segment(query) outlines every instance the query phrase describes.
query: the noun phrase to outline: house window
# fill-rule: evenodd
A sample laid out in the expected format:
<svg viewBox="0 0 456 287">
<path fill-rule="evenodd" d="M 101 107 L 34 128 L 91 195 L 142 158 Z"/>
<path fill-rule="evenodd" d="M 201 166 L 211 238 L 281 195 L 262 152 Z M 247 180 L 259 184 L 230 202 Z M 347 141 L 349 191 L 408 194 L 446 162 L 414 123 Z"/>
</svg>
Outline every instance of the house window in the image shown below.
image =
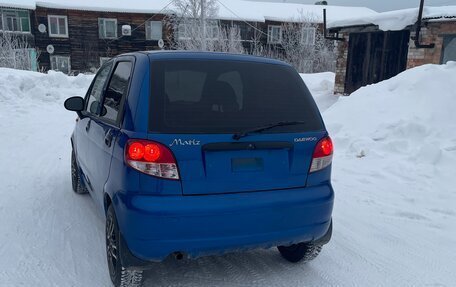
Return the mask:
<svg viewBox="0 0 456 287">
<path fill-rule="evenodd" d="M 20 10 L 4 9 L 0 9 L 0 30 L 5 31 L 19 32 L 23 32 L 30 33 L 31 30 L 30 25 L 30 19 L 28 11 Z"/>
<path fill-rule="evenodd" d="M 304 27 L 302 31 L 302 43 L 305 45 L 314 45 L 315 43 L 315 39 L 316 29 L 313 27 Z"/>
<path fill-rule="evenodd" d="M 102 39 L 113 39 L 117 38 L 117 19 L 113 19 L 99 18 L 99 38 Z"/>
<path fill-rule="evenodd" d="M 200 38 L 201 37 L 199 23 L 194 23 L 190 21 L 191 22 L 181 23 L 178 26 L 178 39 L 181 40 L 188 40 L 193 39 L 196 37 Z M 219 26 L 217 22 L 216 21 L 212 21 L 206 25 L 206 39 L 209 40 L 215 40 L 219 38 Z"/>
<path fill-rule="evenodd" d="M 218 23 L 214 22 L 206 26 L 206 38 L 210 40 L 215 40 L 219 38 L 219 27 Z"/>
<path fill-rule="evenodd" d="M 282 27 L 278 25 L 269 25 L 268 28 L 268 37 L 267 42 L 270 44 L 274 44 L 281 43 L 282 41 Z"/>
<path fill-rule="evenodd" d="M 449 61 L 456 61 L 456 35 L 450 35 L 448 36 L 444 36 L 443 46 L 442 57 L 442 64 L 446 64 Z"/>
<path fill-rule="evenodd" d="M 101 66 L 112 58 L 109 57 L 100 57 L 100 66 Z"/>
<path fill-rule="evenodd" d="M 162 39 L 162 22 L 160 21 L 148 21 L 146 25 L 146 39 L 149 40 L 158 40 Z"/>
<path fill-rule="evenodd" d="M 178 40 L 186 40 L 190 39 L 191 31 L 191 25 L 186 23 L 180 23 L 178 26 Z"/>
<path fill-rule="evenodd" d="M 49 35 L 51 37 L 68 37 L 68 25 L 67 16 L 48 15 Z"/>
<path fill-rule="evenodd" d="M 60 71 L 66 74 L 69 74 L 71 69 L 70 64 L 70 57 L 66 56 L 51 56 L 51 69 L 56 71 Z"/>
</svg>

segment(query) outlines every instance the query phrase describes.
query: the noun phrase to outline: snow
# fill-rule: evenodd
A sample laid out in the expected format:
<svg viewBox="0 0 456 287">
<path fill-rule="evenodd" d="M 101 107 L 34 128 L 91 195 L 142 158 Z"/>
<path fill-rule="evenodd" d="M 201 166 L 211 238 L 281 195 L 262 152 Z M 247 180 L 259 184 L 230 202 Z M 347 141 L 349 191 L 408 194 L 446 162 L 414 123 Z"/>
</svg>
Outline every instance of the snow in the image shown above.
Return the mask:
<svg viewBox="0 0 456 287">
<path fill-rule="evenodd" d="M 236 0 L 223 0 L 221 3 L 219 13 L 219 17 L 227 19 L 238 20 L 240 19 L 237 17 L 233 17 L 233 12 L 237 15 L 244 19 L 248 18 L 252 18 L 253 21 L 264 22 L 267 20 L 284 22 L 289 21 L 300 21 L 304 18 L 310 20 L 315 23 L 323 23 L 323 9 L 327 9 L 327 17 L 340 20 L 347 19 L 356 15 L 365 17 L 376 14 L 378 13 L 365 7 L 322 6 L 324 5 L 309 5 L 293 3 L 256 2 Z M 232 12 L 224 7 L 224 6 L 228 7 Z M 245 13 L 245 17 L 241 15 Z"/>
<path fill-rule="evenodd" d="M 456 178 L 456 95 L 453 88 L 456 77 L 456 62 L 445 65 L 427 65 L 409 70 L 387 81 L 362 88 L 346 98 L 336 98 L 332 95 L 333 73 L 301 75 L 314 94 L 335 144 L 333 182 L 336 193 L 333 239 L 316 260 L 308 264 L 291 264 L 284 261 L 274 249 L 207 257 L 192 261 L 168 261 L 156 264 L 146 274 L 146 286 L 425 286 L 452 286 L 456 280 L 456 212 L 454 208 Z M 83 96 L 93 76 L 70 77 L 52 71 L 48 75 L 0 68 L 0 183 L 0 281 L 2 286 L 110 286 L 105 256 L 103 219 L 89 196 L 76 195 L 71 191 L 70 168 L 70 137 L 76 115 L 63 109 L 63 99 L 76 95 Z"/>
<path fill-rule="evenodd" d="M 311 92 L 317 104 L 321 110 L 325 110 L 335 103 L 337 101 L 338 97 L 333 96 L 334 92 L 335 73 L 331 72 L 322 72 L 324 73 L 304 74 L 300 74 L 303 80 Z"/>
<path fill-rule="evenodd" d="M 393 31 L 402 30 L 408 26 L 413 25 L 417 22 L 419 12 L 419 8 L 410 8 L 412 9 L 407 9 L 391 11 L 368 15 L 356 15 L 351 18 L 339 19 L 328 17 L 328 28 L 345 27 L 349 26 L 368 25 L 372 24 L 374 25 L 378 25 L 380 30 L 387 31 Z M 452 20 L 456 21 L 456 6 L 443 6 L 439 7 L 424 7 L 423 12 L 423 19 L 432 19 L 432 21 L 441 20 Z"/>
<path fill-rule="evenodd" d="M 34 0 L 0 0 L 0 7 L 14 8 L 25 9 L 34 10 L 36 7 L 36 1 Z"/>
<path fill-rule="evenodd" d="M 220 0 L 219 10 L 217 18 L 223 20 L 241 20 L 256 22 L 265 22 L 266 20 L 281 21 L 300 20 L 303 16 L 307 19 L 311 19 L 316 23 L 322 23 L 323 8 L 327 9 L 328 18 L 339 20 L 347 19 L 354 15 L 365 16 L 369 16 L 377 13 L 370 9 L 363 7 L 353 7 L 310 5 L 291 3 L 279 3 L 257 2 L 237 0 Z M 175 9 L 170 0 L 132 0 L 128 1 L 120 0 L 79 0 L 81 1 L 67 0 L 0 0 L 0 7 L 11 7 L 31 9 L 35 9 L 35 6 L 60 9 L 71 9 L 89 11 L 125 12 L 134 13 L 172 13 Z"/>
</svg>

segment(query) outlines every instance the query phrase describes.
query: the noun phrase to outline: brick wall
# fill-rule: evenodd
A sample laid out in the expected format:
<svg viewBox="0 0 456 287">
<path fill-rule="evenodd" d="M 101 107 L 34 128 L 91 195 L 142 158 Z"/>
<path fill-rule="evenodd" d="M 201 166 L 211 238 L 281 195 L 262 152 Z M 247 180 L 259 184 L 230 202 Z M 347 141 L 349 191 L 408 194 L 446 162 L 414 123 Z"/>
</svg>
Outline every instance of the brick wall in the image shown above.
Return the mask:
<svg viewBox="0 0 456 287">
<path fill-rule="evenodd" d="M 413 40 L 410 39 L 408 56 L 407 69 L 426 64 L 440 64 L 441 62 L 443 41 L 443 35 L 448 34 L 456 34 L 456 21 L 449 21 L 447 22 L 431 22 L 427 24 L 427 26 L 422 29 L 420 36 L 422 44 L 427 44 L 434 43 L 435 47 L 431 49 L 417 49 Z M 415 38 L 415 32 L 411 32 L 411 38 Z"/>
<path fill-rule="evenodd" d="M 437 22 L 429 22 L 421 31 L 421 43 L 426 44 L 435 43 L 435 47 L 431 49 L 417 49 L 413 40 L 410 40 L 408 52 L 407 69 L 426 64 L 440 64 L 442 55 L 443 37 L 445 35 L 456 34 L 456 19 L 455 21 Z M 345 84 L 348 56 L 349 34 L 346 32 L 341 35 L 345 38 L 345 42 L 338 42 L 335 87 L 334 93 L 345 95 Z M 411 31 L 411 38 L 415 36 L 415 32 Z"/>
<path fill-rule="evenodd" d="M 348 33 L 338 35 L 345 39 L 345 41 L 337 41 L 337 52 L 338 58 L 337 56 L 336 70 L 335 87 L 334 94 L 344 94 L 346 73 L 347 67 L 348 53 L 349 37 Z"/>
</svg>

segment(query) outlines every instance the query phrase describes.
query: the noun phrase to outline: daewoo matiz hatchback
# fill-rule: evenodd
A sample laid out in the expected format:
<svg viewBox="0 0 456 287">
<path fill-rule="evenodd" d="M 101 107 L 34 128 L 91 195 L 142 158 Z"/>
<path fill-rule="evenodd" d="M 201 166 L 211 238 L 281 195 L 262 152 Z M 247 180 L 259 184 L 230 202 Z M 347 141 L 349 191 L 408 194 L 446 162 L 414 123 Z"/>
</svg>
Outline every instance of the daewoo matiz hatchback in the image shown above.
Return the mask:
<svg viewBox="0 0 456 287">
<path fill-rule="evenodd" d="M 71 137 L 72 151 L 71 164 L 73 190 L 78 193 L 89 192 L 106 216 L 106 249 L 110 276 L 115 286 L 140 286 L 142 279 L 142 273 L 151 261 L 160 261 L 172 255 L 178 259 L 220 254 L 227 252 L 276 246 L 283 257 L 292 262 L 314 259 L 331 237 L 334 193 L 330 181 L 333 146 L 312 96 L 297 72 L 289 65 L 276 60 L 242 55 L 194 52 L 136 52 L 115 57 L 101 67 L 95 77 L 84 99 L 80 97 L 69 98 L 65 103 L 66 109 L 78 112 L 75 129 Z"/>
</svg>

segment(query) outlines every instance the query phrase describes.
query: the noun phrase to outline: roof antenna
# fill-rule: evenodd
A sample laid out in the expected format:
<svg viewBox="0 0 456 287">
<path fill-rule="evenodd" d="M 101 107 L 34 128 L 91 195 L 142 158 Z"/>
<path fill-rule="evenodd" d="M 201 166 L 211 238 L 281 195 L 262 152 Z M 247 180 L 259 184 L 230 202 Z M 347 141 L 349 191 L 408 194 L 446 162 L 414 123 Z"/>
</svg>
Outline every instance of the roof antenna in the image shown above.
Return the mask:
<svg viewBox="0 0 456 287">
<path fill-rule="evenodd" d="M 420 41 L 420 36 L 422 20 L 423 13 L 424 7 L 424 0 L 420 0 L 420 5 L 419 10 L 418 19 L 416 23 L 416 31 L 414 41 L 416 48 L 423 48 L 428 49 L 433 48 L 435 47 L 435 43 L 427 44 L 421 44 Z"/>
<path fill-rule="evenodd" d="M 323 9 L 323 22 L 324 28 L 323 26 L 324 34 L 324 38 L 329 40 L 344 41 L 346 40 L 344 39 L 339 37 L 339 32 L 337 31 L 336 37 L 329 36 L 327 32 L 327 22 L 326 9 Z"/>
</svg>

